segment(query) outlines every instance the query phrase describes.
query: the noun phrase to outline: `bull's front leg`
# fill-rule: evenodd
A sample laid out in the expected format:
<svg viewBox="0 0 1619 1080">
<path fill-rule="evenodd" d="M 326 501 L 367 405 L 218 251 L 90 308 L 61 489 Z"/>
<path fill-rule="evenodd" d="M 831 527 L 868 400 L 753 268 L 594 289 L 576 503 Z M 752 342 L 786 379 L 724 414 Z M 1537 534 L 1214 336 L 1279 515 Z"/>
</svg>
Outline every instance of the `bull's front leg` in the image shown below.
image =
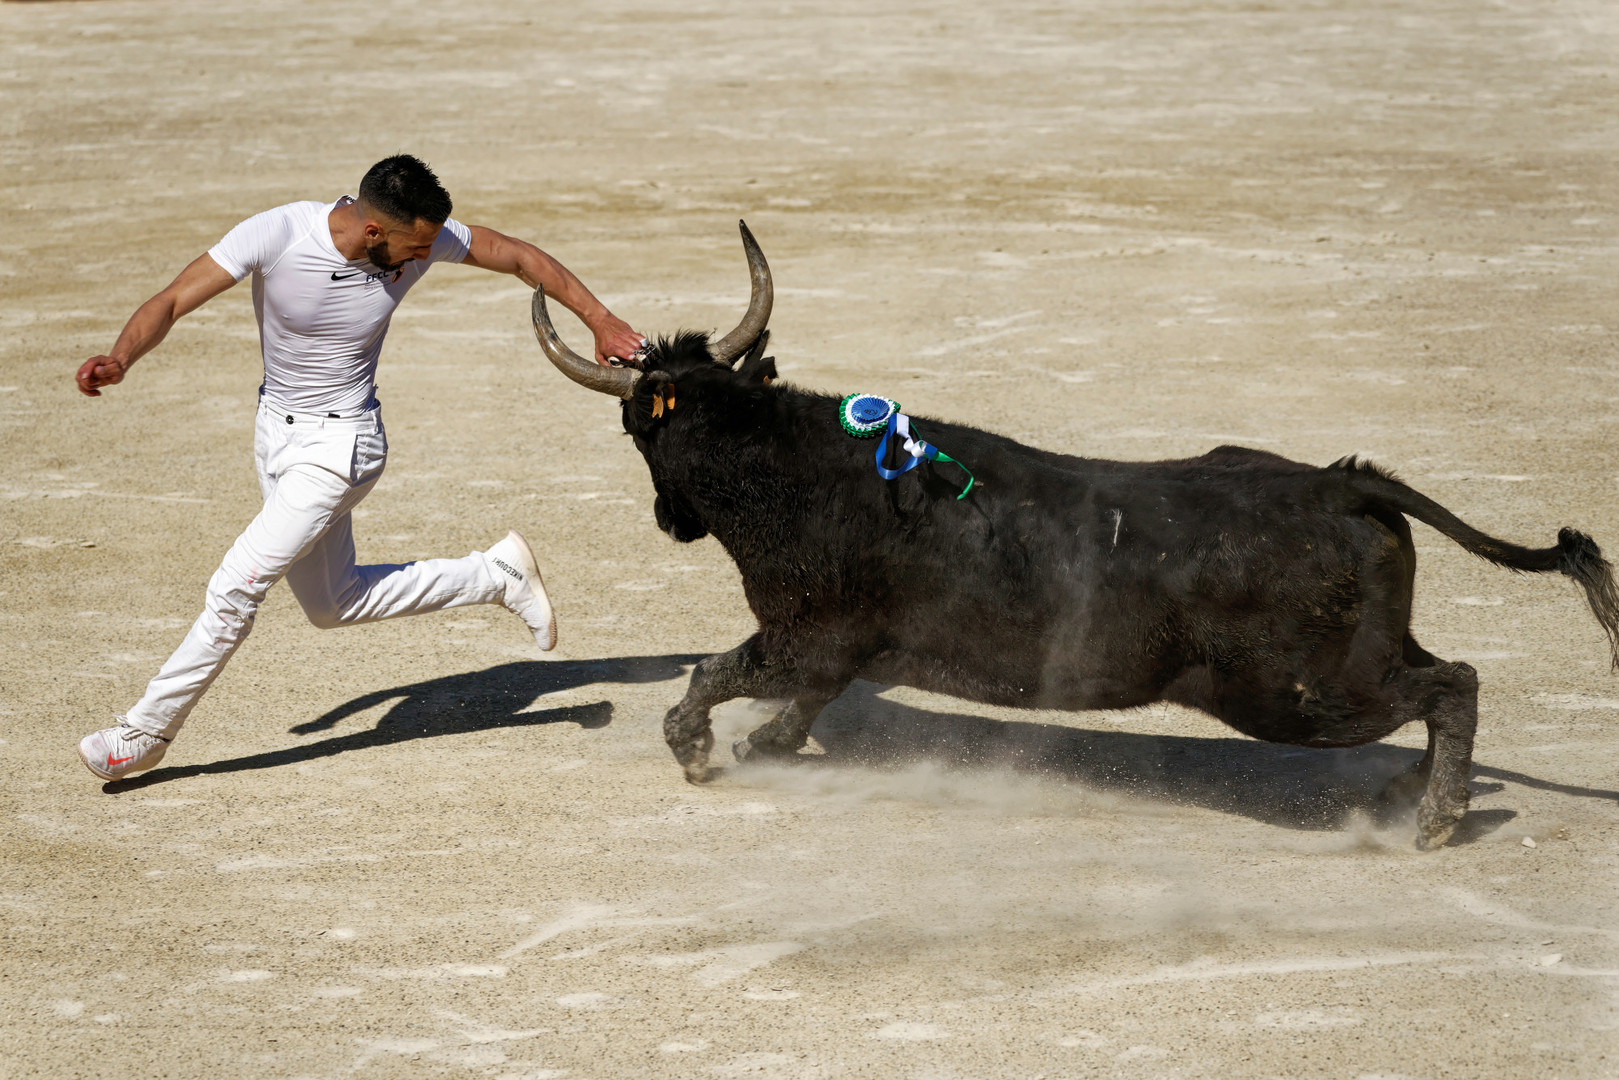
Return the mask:
<svg viewBox="0 0 1619 1080">
<path fill-rule="evenodd" d="M 702 783 L 710 779 L 709 753 L 714 742 L 710 724 L 710 711 L 715 705 L 739 697 L 761 698 L 798 697 L 804 689 L 795 665 L 788 657 L 768 655 L 757 634 L 733 649 L 701 660 L 695 667 L 688 690 L 682 701 L 666 715 L 664 722 L 665 739 L 689 782 Z"/>
<path fill-rule="evenodd" d="M 733 753 L 738 762 L 754 760 L 794 758 L 799 750 L 806 745 L 810 729 L 821 710 L 838 695 L 834 693 L 799 697 L 789 702 L 775 717 L 732 745 Z"/>
</svg>

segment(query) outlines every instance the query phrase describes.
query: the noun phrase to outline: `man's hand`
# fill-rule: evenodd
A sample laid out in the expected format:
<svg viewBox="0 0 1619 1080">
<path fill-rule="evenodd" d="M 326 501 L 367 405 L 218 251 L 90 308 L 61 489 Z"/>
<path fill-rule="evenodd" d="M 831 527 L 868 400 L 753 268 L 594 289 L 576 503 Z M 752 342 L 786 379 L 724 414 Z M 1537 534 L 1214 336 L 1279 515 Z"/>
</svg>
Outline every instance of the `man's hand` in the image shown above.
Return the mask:
<svg viewBox="0 0 1619 1080">
<path fill-rule="evenodd" d="M 590 326 L 595 340 L 595 360 L 600 365 L 609 365 L 611 358 L 627 361 L 637 359 L 648 343 L 646 338 L 619 318 L 607 312 Z"/>
<path fill-rule="evenodd" d="M 114 385 L 122 381 L 131 361 L 107 355 L 100 355 L 86 360 L 77 371 L 76 382 L 81 393 L 93 397 L 101 396 L 100 387 Z"/>
<path fill-rule="evenodd" d="M 628 362 L 646 347 L 646 338 L 612 313 L 566 267 L 532 244 L 481 226 L 469 226 L 469 251 L 462 264 L 514 275 L 531 287 L 542 284 L 547 295 L 581 318 L 592 332 L 595 340 L 595 361 L 606 367 L 612 357 Z"/>
</svg>

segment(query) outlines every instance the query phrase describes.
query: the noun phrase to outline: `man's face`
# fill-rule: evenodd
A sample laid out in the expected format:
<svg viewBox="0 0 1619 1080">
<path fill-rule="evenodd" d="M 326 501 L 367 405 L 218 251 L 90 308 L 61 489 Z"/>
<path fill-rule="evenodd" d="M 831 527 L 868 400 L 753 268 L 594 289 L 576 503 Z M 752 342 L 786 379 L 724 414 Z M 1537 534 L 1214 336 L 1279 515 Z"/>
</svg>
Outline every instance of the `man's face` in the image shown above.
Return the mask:
<svg viewBox="0 0 1619 1080">
<path fill-rule="evenodd" d="M 365 225 L 366 257 L 380 271 L 390 272 L 398 269 L 410 260 L 426 260 L 432 246 L 443 226 L 418 219 L 412 226 L 380 217 L 368 218 Z"/>
</svg>

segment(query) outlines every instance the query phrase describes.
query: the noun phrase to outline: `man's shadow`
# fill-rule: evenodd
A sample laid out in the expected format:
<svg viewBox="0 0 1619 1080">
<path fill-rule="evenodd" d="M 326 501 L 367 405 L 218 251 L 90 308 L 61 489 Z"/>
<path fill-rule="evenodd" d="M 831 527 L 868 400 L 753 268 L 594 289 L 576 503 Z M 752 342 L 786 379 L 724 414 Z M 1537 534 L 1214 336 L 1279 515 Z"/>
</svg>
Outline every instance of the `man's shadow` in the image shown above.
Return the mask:
<svg viewBox="0 0 1619 1080">
<path fill-rule="evenodd" d="M 1380 796 L 1387 782 L 1420 760 L 1421 751 L 1380 743 L 1347 749 L 1311 749 L 1235 737 L 1221 738 L 1146 734 L 936 712 L 882 699 L 883 686 L 859 681 L 819 715 L 811 732 L 826 754 L 800 756 L 799 763 L 833 767 L 846 763 L 887 770 L 922 761 L 977 770 L 1006 769 L 1164 803 L 1208 808 L 1295 830 L 1337 830 L 1358 813 L 1387 824 L 1412 811 L 1409 804 L 1388 803 Z M 1619 802 L 1619 791 L 1560 784 L 1517 772 L 1474 763 L 1470 788 L 1474 796 L 1503 790 L 1502 780 L 1577 797 Z M 1510 809 L 1470 810 L 1450 843 L 1468 843 L 1495 830 L 1518 814 Z"/>
<path fill-rule="evenodd" d="M 609 700 L 526 711 L 542 695 L 595 684 L 629 684 L 662 682 L 677 678 L 706 654 L 691 654 L 570 661 L 521 661 L 370 693 L 356 698 L 315 719 L 289 729 L 298 736 L 329 730 L 348 717 L 399 698 L 373 728 L 299 745 L 226 760 L 164 768 L 104 785 L 103 790 L 113 794 L 192 776 L 282 767 L 353 751 L 412 740 L 495 729 L 572 722 L 586 729 L 609 725 L 614 708 Z"/>
</svg>

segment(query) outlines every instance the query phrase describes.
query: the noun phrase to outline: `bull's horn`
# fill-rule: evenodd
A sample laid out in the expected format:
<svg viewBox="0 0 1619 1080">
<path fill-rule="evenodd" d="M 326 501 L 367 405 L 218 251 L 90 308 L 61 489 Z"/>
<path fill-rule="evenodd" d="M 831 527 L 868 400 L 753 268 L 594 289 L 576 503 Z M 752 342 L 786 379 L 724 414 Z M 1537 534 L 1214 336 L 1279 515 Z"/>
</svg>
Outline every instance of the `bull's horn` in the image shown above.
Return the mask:
<svg viewBox="0 0 1619 1080">
<path fill-rule="evenodd" d="M 549 318 L 543 286 L 536 285 L 532 305 L 532 319 L 537 340 L 548 359 L 567 377 L 587 388 L 622 398 L 630 397 L 640 372 L 622 368 L 604 367 L 576 353 L 563 343 Z"/>
<path fill-rule="evenodd" d="M 751 280 L 751 294 L 749 306 L 740 323 L 734 330 L 708 347 L 713 360 L 729 364 L 748 349 L 767 325 L 773 305 L 773 287 L 769 268 L 759 247 L 744 221 L 739 221 L 741 236 L 750 270 Z"/>
</svg>

